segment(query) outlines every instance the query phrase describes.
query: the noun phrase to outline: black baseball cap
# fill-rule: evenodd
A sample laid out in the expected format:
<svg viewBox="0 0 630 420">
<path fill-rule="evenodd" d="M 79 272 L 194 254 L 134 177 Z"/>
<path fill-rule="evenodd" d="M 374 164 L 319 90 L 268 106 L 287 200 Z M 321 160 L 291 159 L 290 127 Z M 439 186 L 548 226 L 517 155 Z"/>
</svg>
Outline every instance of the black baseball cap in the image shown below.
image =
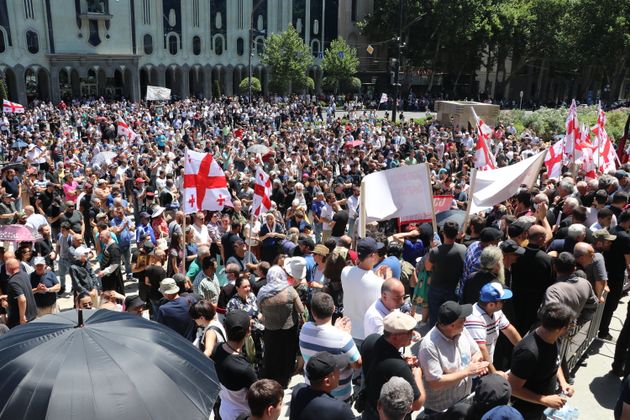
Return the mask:
<svg viewBox="0 0 630 420">
<path fill-rule="evenodd" d="M 508 234 L 511 236 L 516 236 L 520 235 L 525 232 L 528 231 L 532 224 L 521 220 L 518 220 L 511 223 L 508 228 Z"/>
<path fill-rule="evenodd" d="M 146 302 L 143 300 L 138 296 L 127 296 L 124 301 L 126 309 L 127 310 L 135 309 L 136 308 L 145 306 Z"/>
<path fill-rule="evenodd" d="M 376 252 L 384 247 L 384 244 L 381 242 L 377 242 L 374 238 L 368 237 L 359 240 L 357 244 L 357 252 L 360 257 L 365 257 L 372 253 Z"/>
<path fill-rule="evenodd" d="M 241 310 L 235 310 L 230 312 L 226 315 L 224 323 L 226 331 L 229 335 L 230 332 L 247 331 L 250 327 L 250 322 L 251 318 L 245 311 Z"/>
<path fill-rule="evenodd" d="M 453 301 L 447 301 L 440 306 L 438 314 L 438 322 L 443 325 L 447 325 L 451 324 L 457 320 L 465 318 L 472 313 L 472 304 L 467 304 L 461 305 Z"/>
<path fill-rule="evenodd" d="M 306 374 L 309 380 L 319 380 L 325 377 L 331 373 L 336 369 L 345 369 L 348 365 L 348 359 L 343 355 L 336 355 L 326 352 L 318 352 L 308 360 L 306 367 Z"/>
<path fill-rule="evenodd" d="M 481 242 L 492 242 L 501 239 L 502 235 L 502 233 L 499 229 L 492 227 L 486 227 L 481 230 L 479 238 Z"/>
<path fill-rule="evenodd" d="M 514 240 L 510 239 L 507 240 L 503 241 L 502 241 L 499 247 L 504 254 L 513 253 L 519 255 L 521 255 L 525 253 L 525 248 L 522 247 L 517 244 Z"/>
<path fill-rule="evenodd" d="M 305 237 L 299 241 L 299 244 L 308 247 L 311 251 L 315 248 L 315 244 L 314 242 L 311 238 L 307 237 Z"/>
</svg>

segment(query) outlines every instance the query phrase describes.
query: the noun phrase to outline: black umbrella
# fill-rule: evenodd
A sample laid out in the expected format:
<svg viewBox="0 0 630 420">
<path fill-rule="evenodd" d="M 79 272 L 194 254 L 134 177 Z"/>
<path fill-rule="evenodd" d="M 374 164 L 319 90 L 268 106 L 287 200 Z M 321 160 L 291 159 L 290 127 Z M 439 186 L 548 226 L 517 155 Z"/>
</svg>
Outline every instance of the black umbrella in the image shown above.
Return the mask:
<svg viewBox="0 0 630 420">
<path fill-rule="evenodd" d="M 453 210 L 448 210 L 436 214 L 436 222 L 439 228 L 439 229 L 443 229 L 444 224 L 448 221 L 453 221 L 458 223 L 461 230 L 465 217 L 467 211 L 461 210 L 457 210 L 451 209 Z"/>
<path fill-rule="evenodd" d="M 4 165 L 0 170 L 3 171 L 10 170 L 8 169 L 13 169 L 17 172 L 21 174 L 24 172 L 25 168 L 24 164 L 20 163 L 11 163 Z"/>
<path fill-rule="evenodd" d="M 13 329 L 0 339 L 0 419 L 69 419 L 203 419 L 208 420 L 219 391 L 219 385 L 213 362 L 181 336 L 163 325 L 133 315 L 101 309 L 97 311 L 82 311 L 85 318 L 84 326 L 77 328 L 77 311 L 71 311 L 45 317 Z"/>
</svg>

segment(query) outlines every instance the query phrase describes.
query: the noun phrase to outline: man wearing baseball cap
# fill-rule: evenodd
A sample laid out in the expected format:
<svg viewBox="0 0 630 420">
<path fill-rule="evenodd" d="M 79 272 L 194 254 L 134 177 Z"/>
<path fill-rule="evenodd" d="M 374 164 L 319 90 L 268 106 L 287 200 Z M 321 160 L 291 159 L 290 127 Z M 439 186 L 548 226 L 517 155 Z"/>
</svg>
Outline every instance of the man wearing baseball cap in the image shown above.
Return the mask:
<svg viewBox="0 0 630 420">
<path fill-rule="evenodd" d="M 34 257 L 34 264 L 35 270 L 30 275 L 30 279 L 37 308 L 38 318 L 45 315 L 58 312 L 56 301 L 57 299 L 57 293 L 61 288 L 60 282 L 54 272 L 46 269 L 46 262 L 44 257 Z"/>
<path fill-rule="evenodd" d="M 422 371 L 415 357 L 403 358 L 398 349 L 410 346 L 417 322 L 414 317 L 399 311 L 388 313 L 383 320 L 383 334 L 375 341 L 371 340 L 375 334 L 368 337 L 361 349 L 362 357 L 365 362 L 364 366 L 365 384 L 365 410 L 362 414 L 364 419 L 378 419 L 377 404 L 382 386 L 393 376 L 403 377 L 413 388 L 413 396 L 412 411 L 417 411 L 423 406 L 426 396 L 422 376 Z"/>
<path fill-rule="evenodd" d="M 488 370 L 488 362 L 484 361 L 478 345 L 464 327 L 466 317 L 472 313 L 472 304 L 460 305 L 453 301 L 447 301 L 440 306 L 437 323 L 422 340 L 418 355 L 426 387 L 427 394 L 425 406 L 425 413 L 431 414 L 445 410 L 471 393 L 472 387 L 472 378 L 486 374 Z"/>
<path fill-rule="evenodd" d="M 301 384 L 293 389 L 290 408 L 290 420 L 319 420 L 323 417 L 341 420 L 356 418 L 349 404 L 334 398 L 330 394 L 339 384 L 340 371 L 348 366 L 347 358 L 343 355 L 336 355 L 326 352 L 320 352 L 311 357 L 306 364 L 305 373 L 311 385 Z"/>
<path fill-rule="evenodd" d="M 357 244 L 358 262 L 356 266 L 348 266 L 343 269 L 341 275 L 341 281 L 344 292 L 343 303 L 344 315 L 350 318 L 352 329 L 351 334 L 355 340 L 357 347 L 359 347 L 365 338 L 364 326 L 363 323 L 365 314 L 374 301 L 380 297 L 381 291 L 381 286 L 384 280 L 372 270 L 378 259 L 378 249 L 384 245 L 378 242 L 373 238 L 368 237 L 359 240 Z"/>
<path fill-rule="evenodd" d="M 249 388 L 258 379 L 256 373 L 242 352 L 246 339 L 250 334 L 250 327 L 251 317 L 243 310 L 234 310 L 226 315 L 224 324 L 227 341 L 216 348 L 212 356 L 220 384 L 220 390 L 219 394 L 221 401 L 219 413 L 222 419 L 236 419 L 241 414 L 249 411 L 246 395 Z"/>
<path fill-rule="evenodd" d="M 504 301 L 512 297 L 512 293 L 509 289 L 505 289 L 501 283 L 497 282 L 494 282 L 485 284 L 481 289 L 478 302 L 473 305 L 471 314 L 466 317 L 464 326 L 478 345 L 485 361 L 489 362 L 488 368 L 491 373 L 497 372 L 493 364 L 494 349 L 499 336 L 499 332 L 502 332 L 514 346 L 522 339 L 516 328 L 509 321 L 502 311 Z M 506 374 L 502 372 L 498 372 L 503 376 L 507 378 Z"/>
</svg>

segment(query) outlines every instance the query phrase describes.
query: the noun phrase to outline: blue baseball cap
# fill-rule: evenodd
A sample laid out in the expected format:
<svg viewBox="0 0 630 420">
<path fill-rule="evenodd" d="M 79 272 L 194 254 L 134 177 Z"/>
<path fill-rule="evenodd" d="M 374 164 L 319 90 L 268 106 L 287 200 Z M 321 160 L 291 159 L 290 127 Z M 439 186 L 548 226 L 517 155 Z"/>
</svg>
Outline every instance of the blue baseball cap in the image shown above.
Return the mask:
<svg viewBox="0 0 630 420">
<path fill-rule="evenodd" d="M 501 405 L 503 406 L 498 406 L 487 412 L 480 420 L 521 420 L 524 418 L 521 413 L 514 408 L 506 405 Z"/>
<path fill-rule="evenodd" d="M 495 282 L 485 284 L 481 289 L 479 301 L 482 302 L 495 302 L 501 300 L 506 300 L 512 298 L 513 294 L 511 290 L 505 289 L 501 283 Z"/>
</svg>

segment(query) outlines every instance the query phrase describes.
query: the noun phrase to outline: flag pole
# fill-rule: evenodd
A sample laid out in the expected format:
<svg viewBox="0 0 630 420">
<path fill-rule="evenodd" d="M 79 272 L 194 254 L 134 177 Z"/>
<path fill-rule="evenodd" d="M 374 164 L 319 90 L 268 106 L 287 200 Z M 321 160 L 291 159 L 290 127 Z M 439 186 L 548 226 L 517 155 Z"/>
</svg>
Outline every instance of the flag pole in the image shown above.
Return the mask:
<svg viewBox="0 0 630 420">
<path fill-rule="evenodd" d="M 248 245 L 248 254 L 247 263 L 252 263 L 251 258 L 252 253 L 251 252 L 252 244 L 251 246 L 251 241 L 252 233 L 255 217 L 254 213 L 254 209 L 252 207 L 249 224 L 249 229 L 247 241 Z"/>
<path fill-rule="evenodd" d="M 432 189 L 430 178 L 431 180 L 431 175 L 429 167 L 429 165 L 425 163 L 424 165 L 427 173 L 427 177 L 429 188 L 431 207 L 431 212 L 432 222 L 433 232 L 436 233 L 438 232 L 437 227 L 435 208 L 433 198 L 433 187 Z"/>
<path fill-rule="evenodd" d="M 462 227 L 462 232 L 465 234 L 466 229 L 469 222 L 471 209 L 473 200 L 474 189 L 476 185 L 476 179 L 477 169 L 473 167 L 471 175 L 470 190 L 468 198 L 467 207 L 464 221 Z"/>
</svg>

